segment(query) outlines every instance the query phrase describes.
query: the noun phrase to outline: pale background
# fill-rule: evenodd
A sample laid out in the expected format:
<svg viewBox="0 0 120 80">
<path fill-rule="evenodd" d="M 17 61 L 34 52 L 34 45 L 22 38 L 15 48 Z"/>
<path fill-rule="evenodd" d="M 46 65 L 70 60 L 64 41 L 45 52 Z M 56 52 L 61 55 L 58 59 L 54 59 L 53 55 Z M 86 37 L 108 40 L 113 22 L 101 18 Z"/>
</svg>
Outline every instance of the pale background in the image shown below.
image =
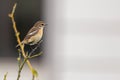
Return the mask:
<svg viewBox="0 0 120 80">
<path fill-rule="evenodd" d="M 52 24 L 54 27 L 54 31 L 49 27 L 54 36 L 54 37 L 51 42 L 52 42 L 50 46 L 54 43 L 54 47 L 52 47 L 53 51 L 52 50 L 54 57 L 55 64 L 57 69 L 55 70 L 57 74 L 55 75 L 56 79 L 54 80 L 120 80 L 120 4 L 119 6 L 120 1 L 118 0 L 54 0 L 54 7 L 53 5 L 54 10 L 52 12 L 50 8 L 51 7 L 52 1 L 48 1 L 47 6 L 47 15 L 48 21 L 52 22 Z M 51 36 L 48 35 L 49 40 Z M 53 16 L 49 16 L 50 13 Z"/>
</svg>

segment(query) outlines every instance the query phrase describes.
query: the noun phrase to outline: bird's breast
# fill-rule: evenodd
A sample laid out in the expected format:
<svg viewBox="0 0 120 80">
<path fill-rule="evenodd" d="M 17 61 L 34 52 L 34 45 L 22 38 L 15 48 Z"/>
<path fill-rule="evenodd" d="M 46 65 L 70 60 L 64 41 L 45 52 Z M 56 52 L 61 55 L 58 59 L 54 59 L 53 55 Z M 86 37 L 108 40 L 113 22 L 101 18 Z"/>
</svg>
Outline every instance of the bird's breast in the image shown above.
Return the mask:
<svg viewBox="0 0 120 80">
<path fill-rule="evenodd" d="M 41 39 L 43 35 L 43 29 L 42 29 L 40 30 L 39 30 L 37 34 L 31 37 L 31 41 L 32 41 L 34 42 L 30 44 L 32 45 L 37 44 Z"/>
</svg>

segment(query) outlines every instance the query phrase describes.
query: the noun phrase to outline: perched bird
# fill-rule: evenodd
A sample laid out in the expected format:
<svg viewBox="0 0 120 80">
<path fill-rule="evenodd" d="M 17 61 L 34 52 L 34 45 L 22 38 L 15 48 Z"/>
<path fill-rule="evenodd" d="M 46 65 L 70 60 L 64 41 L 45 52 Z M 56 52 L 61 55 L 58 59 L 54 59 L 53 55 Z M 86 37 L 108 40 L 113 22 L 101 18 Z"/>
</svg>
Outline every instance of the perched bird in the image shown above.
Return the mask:
<svg viewBox="0 0 120 80">
<path fill-rule="evenodd" d="M 22 45 L 26 44 L 30 45 L 34 45 L 38 43 L 41 39 L 43 35 L 43 31 L 46 24 L 42 21 L 37 21 L 31 29 L 30 29 L 25 37 L 21 43 Z M 17 47 L 21 44 L 19 44 L 15 47 Z"/>
</svg>

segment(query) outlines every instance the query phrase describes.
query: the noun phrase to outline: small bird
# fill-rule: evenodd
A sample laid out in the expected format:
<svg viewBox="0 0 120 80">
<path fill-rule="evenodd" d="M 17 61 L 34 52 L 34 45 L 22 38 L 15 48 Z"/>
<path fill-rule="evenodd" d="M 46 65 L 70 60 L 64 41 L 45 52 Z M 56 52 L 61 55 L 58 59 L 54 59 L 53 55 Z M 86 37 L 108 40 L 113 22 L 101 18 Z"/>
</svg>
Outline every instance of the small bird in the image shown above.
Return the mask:
<svg viewBox="0 0 120 80">
<path fill-rule="evenodd" d="M 25 37 L 21 43 L 22 45 L 26 44 L 30 45 L 34 45 L 38 43 L 41 39 L 43 35 L 44 26 L 45 28 L 46 24 L 42 21 L 37 21 L 31 29 L 30 29 Z M 15 47 L 17 47 L 21 44 L 19 44 Z"/>
</svg>

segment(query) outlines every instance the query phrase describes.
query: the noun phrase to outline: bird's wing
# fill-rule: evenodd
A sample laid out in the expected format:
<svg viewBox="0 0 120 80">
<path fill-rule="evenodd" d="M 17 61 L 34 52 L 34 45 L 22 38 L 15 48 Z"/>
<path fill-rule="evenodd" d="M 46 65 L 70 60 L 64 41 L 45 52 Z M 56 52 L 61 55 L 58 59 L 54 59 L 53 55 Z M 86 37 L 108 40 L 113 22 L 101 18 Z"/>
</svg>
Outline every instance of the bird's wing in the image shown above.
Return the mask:
<svg viewBox="0 0 120 80">
<path fill-rule="evenodd" d="M 31 28 L 27 34 L 24 39 L 28 39 L 32 36 L 33 36 L 37 33 L 38 33 L 39 30 L 35 28 L 32 28 L 32 30 Z"/>
<path fill-rule="evenodd" d="M 39 30 L 35 30 L 33 31 L 28 33 L 27 35 L 33 35 L 37 33 L 38 31 Z"/>
</svg>

